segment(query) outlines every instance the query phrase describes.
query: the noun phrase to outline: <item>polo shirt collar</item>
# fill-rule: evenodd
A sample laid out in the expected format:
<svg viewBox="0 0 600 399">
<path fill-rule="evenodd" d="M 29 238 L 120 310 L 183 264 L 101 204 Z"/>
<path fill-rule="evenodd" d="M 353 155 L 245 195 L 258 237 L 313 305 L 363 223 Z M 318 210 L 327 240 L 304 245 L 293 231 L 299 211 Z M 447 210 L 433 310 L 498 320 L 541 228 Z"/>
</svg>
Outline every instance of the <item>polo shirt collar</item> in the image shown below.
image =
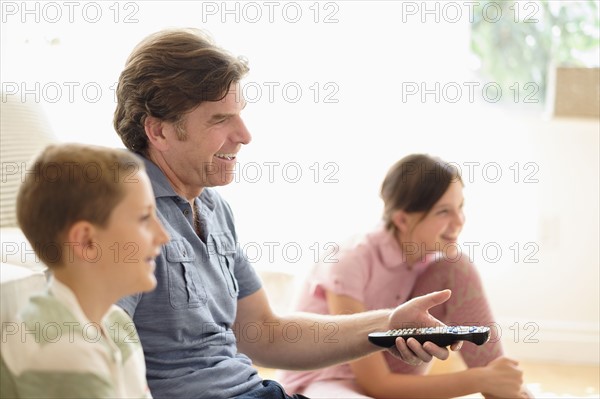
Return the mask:
<svg viewBox="0 0 600 399">
<path fill-rule="evenodd" d="M 382 226 L 380 230 L 375 233 L 377 242 L 379 242 L 379 250 L 383 265 L 387 268 L 394 269 L 402 266 L 406 267 L 406 263 L 400 246 L 396 238 L 393 233 Z M 414 264 L 411 268 L 412 269 L 418 268 L 419 266 L 428 264 L 435 260 L 440 255 L 437 253 L 431 253 L 433 254 L 428 254 L 421 260 Z"/>
<path fill-rule="evenodd" d="M 379 244 L 379 250 L 383 265 L 388 268 L 397 268 L 405 264 L 400 246 L 392 232 L 383 227 L 376 233 Z"/>
<path fill-rule="evenodd" d="M 143 161 L 145 165 L 146 171 L 150 179 L 155 197 L 155 198 L 164 197 L 180 197 L 174 190 L 168 180 L 164 174 L 157 165 L 147 158 L 140 156 Z"/>
</svg>

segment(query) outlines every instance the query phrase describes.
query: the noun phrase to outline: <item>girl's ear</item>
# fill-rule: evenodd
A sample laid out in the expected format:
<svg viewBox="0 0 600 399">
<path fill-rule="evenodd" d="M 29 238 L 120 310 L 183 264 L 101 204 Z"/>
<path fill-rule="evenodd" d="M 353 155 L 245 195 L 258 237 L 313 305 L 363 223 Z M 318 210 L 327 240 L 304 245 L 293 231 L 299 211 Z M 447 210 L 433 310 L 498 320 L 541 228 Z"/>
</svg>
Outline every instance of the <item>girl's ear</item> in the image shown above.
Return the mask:
<svg viewBox="0 0 600 399">
<path fill-rule="evenodd" d="M 399 232 L 403 234 L 407 234 L 410 229 L 410 217 L 405 211 L 401 210 L 397 210 L 392 213 L 391 219 L 394 225 Z"/>
<path fill-rule="evenodd" d="M 84 221 L 78 221 L 71 226 L 67 233 L 68 250 L 64 260 L 65 263 L 71 262 L 75 259 L 87 261 L 91 259 L 96 259 L 92 252 L 99 250 L 94 242 L 94 238 L 96 231 L 94 226 L 90 222 Z"/>
</svg>

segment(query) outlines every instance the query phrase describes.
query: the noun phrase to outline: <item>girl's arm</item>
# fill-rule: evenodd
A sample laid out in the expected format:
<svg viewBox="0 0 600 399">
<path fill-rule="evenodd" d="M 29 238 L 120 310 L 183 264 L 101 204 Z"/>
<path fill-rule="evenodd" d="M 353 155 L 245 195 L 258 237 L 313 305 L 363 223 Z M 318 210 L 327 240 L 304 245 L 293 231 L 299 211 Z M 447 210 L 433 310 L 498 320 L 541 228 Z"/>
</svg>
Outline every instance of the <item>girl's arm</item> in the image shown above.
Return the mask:
<svg viewBox="0 0 600 399">
<path fill-rule="evenodd" d="M 505 358 L 499 358 L 486 367 L 478 368 L 473 368 L 458 372 L 439 375 L 424 376 L 400 374 L 391 372 L 382 353 L 375 353 L 349 363 L 359 385 L 367 395 L 379 398 L 447 398 L 461 396 L 479 392 L 484 392 L 501 397 L 520 397 L 519 390 L 521 385 L 520 372 L 516 367 L 517 363 Z M 348 314 L 366 311 L 364 304 L 348 296 L 335 294 L 328 291 L 327 298 L 330 314 Z"/>
</svg>

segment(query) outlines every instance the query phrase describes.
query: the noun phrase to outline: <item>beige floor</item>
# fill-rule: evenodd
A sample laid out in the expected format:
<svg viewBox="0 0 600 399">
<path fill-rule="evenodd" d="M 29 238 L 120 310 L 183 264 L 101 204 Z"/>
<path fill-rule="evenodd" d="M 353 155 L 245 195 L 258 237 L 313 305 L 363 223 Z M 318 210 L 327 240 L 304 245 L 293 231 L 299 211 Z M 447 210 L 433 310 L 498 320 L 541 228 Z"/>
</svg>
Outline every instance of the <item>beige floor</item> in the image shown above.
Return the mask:
<svg viewBox="0 0 600 399">
<path fill-rule="evenodd" d="M 520 366 L 524 372 L 525 380 L 530 391 L 537 398 L 600 398 L 600 367 L 596 366 L 548 363 L 521 361 Z M 437 361 L 432 368 L 431 373 L 442 373 L 460 370 L 463 366 L 459 357 L 454 353 L 451 358 L 445 362 Z M 259 369 L 259 373 L 265 378 L 274 378 L 273 371 L 269 369 Z M 481 395 L 473 395 L 468 398 L 481 398 Z"/>
</svg>

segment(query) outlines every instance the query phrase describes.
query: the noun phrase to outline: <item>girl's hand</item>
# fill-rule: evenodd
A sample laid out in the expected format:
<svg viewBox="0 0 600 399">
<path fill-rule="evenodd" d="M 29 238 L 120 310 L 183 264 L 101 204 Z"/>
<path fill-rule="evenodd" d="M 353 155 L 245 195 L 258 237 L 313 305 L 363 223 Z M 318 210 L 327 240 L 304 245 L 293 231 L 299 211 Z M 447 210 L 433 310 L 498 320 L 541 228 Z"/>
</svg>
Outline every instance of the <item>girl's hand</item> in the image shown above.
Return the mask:
<svg viewBox="0 0 600 399">
<path fill-rule="evenodd" d="M 490 362 L 487 366 L 481 368 L 482 374 L 482 380 L 483 386 L 482 393 L 485 398 L 529 398 L 530 396 L 522 389 L 523 381 L 523 373 L 518 367 L 518 362 L 514 360 L 504 357 L 500 357 Z"/>
</svg>

